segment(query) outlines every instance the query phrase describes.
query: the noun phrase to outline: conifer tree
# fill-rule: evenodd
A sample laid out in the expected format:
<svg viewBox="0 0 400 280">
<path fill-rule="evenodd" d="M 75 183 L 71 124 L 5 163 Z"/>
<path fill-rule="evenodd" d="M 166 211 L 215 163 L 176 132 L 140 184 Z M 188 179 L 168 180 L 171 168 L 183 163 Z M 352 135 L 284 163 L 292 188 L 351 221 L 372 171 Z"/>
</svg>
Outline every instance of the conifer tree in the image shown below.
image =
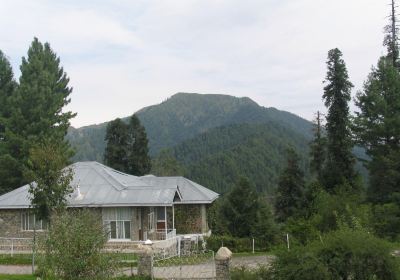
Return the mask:
<svg viewBox="0 0 400 280">
<path fill-rule="evenodd" d="M 8 60 L 2 51 L 0 51 L 0 195 L 13 189 L 19 182 L 19 175 L 21 174 L 18 170 L 18 162 L 12 157 L 14 156 L 12 147 L 7 139 L 6 134 L 7 127 L 9 126 L 10 118 L 12 112 L 11 101 L 15 92 L 17 84 L 14 79 L 12 68 Z"/>
<path fill-rule="evenodd" d="M 323 98 L 328 111 L 326 119 L 327 143 L 327 159 L 324 174 L 324 186 L 328 191 L 333 192 L 336 186 L 343 184 L 347 182 L 353 187 L 355 187 L 353 183 L 356 175 L 354 168 L 355 159 L 352 153 L 353 143 L 350 128 L 350 120 L 349 107 L 348 103 L 351 99 L 351 90 L 353 86 L 349 79 L 347 69 L 340 50 L 336 48 L 329 51 L 328 54 L 327 69 L 328 67 L 325 83 Z"/>
<path fill-rule="evenodd" d="M 120 119 L 118 118 L 108 123 L 106 131 L 105 140 L 107 144 L 105 150 L 104 156 L 104 160 L 105 164 L 113 168 L 122 172 L 128 172 L 128 166 L 127 162 L 128 158 L 128 126 Z"/>
<path fill-rule="evenodd" d="M 310 161 L 311 170 L 315 173 L 317 178 L 320 183 L 323 177 L 323 170 L 325 161 L 326 153 L 326 138 L 324 134 L 321 116 L 321 114 L 318 110 L 316 117 L 314 121 L 314 126 L 313 130 L 314 134 L 314 137 L 310 144 L 310 148 L 311 162 Z"/>
<path fill-rule="evenodd" d="M 76 114 L 68 111 L 64 113 L 63 108 L 71 102 L 69 96 L 72 90 L 68 85 L 69 79 L 60 64 L 60 60 L 50 47 L 48 43 L 43 44 L 35 37 L 28 51 L 27 58 L 23 57 L 21 67 L 20 65 L 21 74 L 18 87 L 10 100 L 9 105 L 11 113 L 5 135 L 5 144 L 6 150 L 0 162 L 1 175 L 0 184 L 2 186 L 6 185 L 9 190 L 19 187 L 29 182 L 27 177 L 29 152 L 31 148 L 42 141 L 49 139 L 55 142 L 59 143 L 66 155 L 71 156 L 72 152 L 68 143 L 64 138 L 70 125 L 70 121 Z"/>
<path fill-rule="evenodd" d="M 385 34 L 383 44 L 387 49 L 387 56 L 388 58 L 391 62 L 393 66 L 399 70 L 400 67 L 399 58 L 398 33 L 397 22 L 396 6 L 396 2 L 397 1 L 393 0 L 391 2 L 391 12 L 390 17 L 389 15 L 390 20 L 389 24 L 385 26 L 384 30 Z"/>
<path fill-rule="evenodd" d="M 370 178 L 369 197 L 371 201 L 379 203 L 391 202 L 395 193 L 400 193 L 400 84 L 400 75 L 398 71 L 394 66 L 390 57 L 382 57 L 379 61 L 377 67 L 373 69 L 364 85 L 364 89 L 356 95 L 356 104 L 361 111 L 356 112 L 355 125 L 355 129 L 358 139 L 359 144 L 365 148 L 367 153 L 371 157 L 371 161 L 367 162 L 367 167 L 370 173 Z"/>
<path fill-rule="evenodd" d="M 151 160 L 148 154 L 149 151 L 147 135 L 145 129 L 141 124 L 137 116 L 135 114 L 131 116 L 128 127 L 128 135 L 129 133 L 128 142 L 128 155 L 127 162 L 128 160 L 127 172 L 132 175 L 141 176 L 149 173 L 151 169 Z"/>
<path fill-rule="evenodd" d="M 275 206 L 276 214 L 278 221 L 283 222 L 287 220 L 287 218 L 292 217 L 301 213 L 303 207 L 305 183 L 304 182 L 304 175 L 303 171 L 299 168 L 299 157 L 293 148 L 289 148 L 287 151 L 287 165 L 280 177 L 277 192 Z"/>
</svg>

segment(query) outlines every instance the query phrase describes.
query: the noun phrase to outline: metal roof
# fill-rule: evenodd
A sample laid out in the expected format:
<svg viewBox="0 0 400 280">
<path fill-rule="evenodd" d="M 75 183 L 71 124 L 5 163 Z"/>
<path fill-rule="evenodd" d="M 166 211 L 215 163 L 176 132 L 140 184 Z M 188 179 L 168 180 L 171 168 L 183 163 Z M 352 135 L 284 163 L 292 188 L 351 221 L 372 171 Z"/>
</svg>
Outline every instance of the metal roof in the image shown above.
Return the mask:
<svg viewBox="0 0 400 280">
<path fill-rule="evenodd" d="M 70 165 L 74 175 L 71 184 L 75 190 L 68 198 L 68 207 L 105 207 L 128 206 L 170 206 L 177 203 L 184 204 L 208 204 L 213 202 L 218 196 L 218 194 L 206 188 L 183 177 L 157 177 L 150 175 L 139 177 L 120 172 L 97 162 L 80 162 Z M 15 190 L 0 196 L 0 209 L 28 208 L 30 206 L 29 191 L 29 184 Z M 181 201 L 174 201 L 177 194 Z"/>
</svg>

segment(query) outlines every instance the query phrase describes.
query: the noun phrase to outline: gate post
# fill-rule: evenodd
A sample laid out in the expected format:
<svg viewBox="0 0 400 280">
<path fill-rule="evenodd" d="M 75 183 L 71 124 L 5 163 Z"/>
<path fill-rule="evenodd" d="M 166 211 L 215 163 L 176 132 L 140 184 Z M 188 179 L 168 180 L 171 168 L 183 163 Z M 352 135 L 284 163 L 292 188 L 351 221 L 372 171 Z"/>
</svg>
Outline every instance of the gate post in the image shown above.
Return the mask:
<svg viewBox="0 0 400 280">
<path fill-rule="evenodd" d="M 153 250 L 151 246 L 151 242 L 146 241 L 145 245 L 143 246 L 141 251 L 138 252 L 138 274 L 139 276 L 143 276 L 153 278 Z"/>
<path fill-rule="evenodd" d="M 218 251 L 215 257 L 216 276 L 216 280 L 230 280 L 230 265 L 232 254 L 232 252 L 226 247 L 221 247 Z"/>
</svg>

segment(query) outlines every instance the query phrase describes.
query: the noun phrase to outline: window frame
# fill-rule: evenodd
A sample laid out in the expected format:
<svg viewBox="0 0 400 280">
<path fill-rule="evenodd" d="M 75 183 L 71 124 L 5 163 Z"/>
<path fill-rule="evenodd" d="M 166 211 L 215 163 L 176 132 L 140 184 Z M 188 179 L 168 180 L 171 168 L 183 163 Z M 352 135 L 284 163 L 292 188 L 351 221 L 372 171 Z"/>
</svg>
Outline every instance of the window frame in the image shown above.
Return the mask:
<svg viewBox="0 0 400 280">
<path fill-rule="evenodd" d="M 104 219 L 103 217 L 103 223 L 107 231 L 108 240 L 113 241 L 131 241 L 132 239 L 132 220 L 124 219 L 118 219 L 118 217 L 117 210 L 123 210 L 117 207 L 115 209 L 116 213 L 115 217 L 111 219 L 112 218 Z M 116 224 L 115 225 L 115 238 L 112 237 L 113 233 L 112 228 L 112 223 Z M 129 237 L 126 236 L 127 231 L 126 224 L 129 223 L 129 230 L 128 228 Z M 118 237 L 122 232 L 122 238 L 118 238 Z"/>
<path fill-rule="evenodd" d="M 44 222 L 42 221 L 44 220 L 36 220 L 36 215 L 33 213 L 29 211 L 22 211 L 21 214 L 21 231 L 26 232 L 31 232 L 35 231 L 34 226 L 36 226 L 36 231 L 41 232 L 46 231 L 48 228 L 48 223 Z M 33 215 L 33 220 L 34 224 L 32 225 L 30 225 L 31 216 Z M 24 227 L 27 226 L 26 228 Z M 45 224 L 45 228 L 44 226 Z"/>
</svg>

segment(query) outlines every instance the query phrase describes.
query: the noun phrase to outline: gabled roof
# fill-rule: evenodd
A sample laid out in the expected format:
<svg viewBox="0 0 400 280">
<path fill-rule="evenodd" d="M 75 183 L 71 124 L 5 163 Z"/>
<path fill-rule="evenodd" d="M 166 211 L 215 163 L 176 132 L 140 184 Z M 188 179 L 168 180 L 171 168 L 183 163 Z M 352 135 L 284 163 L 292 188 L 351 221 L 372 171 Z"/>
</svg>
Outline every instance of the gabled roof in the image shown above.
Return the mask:
<svg viewBox="0 0 400 280">
<path fill-rule="evenodd" d="M 208 204 L 213 202 L 218 196 L 218 194 L 183 177 L 157 177 L 150 175 L 139 177 L 122 173 L 97 162 L 78 162 L 70 166 L 74 174 L 71 184 L 75 191 L 68 199 L 68 203 L 69 207 L 105 207 L 128 206 L 170 206 L 177 203 L 188 204 Z M 21 208 L 28 208 L 30 205 L 29 192 L 29 184 L 0 196 L 0 209 Z"/>
</svg>

